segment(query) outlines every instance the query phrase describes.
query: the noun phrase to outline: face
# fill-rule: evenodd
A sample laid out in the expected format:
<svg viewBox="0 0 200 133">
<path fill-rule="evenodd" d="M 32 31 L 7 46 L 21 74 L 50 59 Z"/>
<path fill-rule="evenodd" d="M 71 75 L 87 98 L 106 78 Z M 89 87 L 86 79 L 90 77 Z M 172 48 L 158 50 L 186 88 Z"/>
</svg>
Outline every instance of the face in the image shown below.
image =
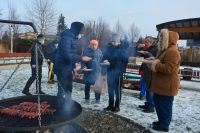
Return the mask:
<svg viewBox="0 0 200 133">
<path fill-rule="evenodd" d="M 81 38 L 85 35 L 83 34 L 79 34 L 78 37 L 79 40 Z"/>
<path fill-rule="evenodd" d="M 98 44 L 90 44 L 90 48 L 94 50 L 94 51 L 97 50 L 98 46 Z"/>
<path fill-rule="evenodd" d="M 143 42 L 145 45 L 146 50 L 148 48 L 152 45 L 152 40 L 148 38 L 144 40 Z"/>
<path fill-rule="evenodd" d="M 120 44 L 120 42 L 116 41 L 112 41 L 112 45 L 115 46 L 121 45 Z"/>
<path fill-rule="evenodd" d="M 43 45 L 45 41 L 45 38 L 38 38 L 38 42 L 39 42 Z"/>
</svg>

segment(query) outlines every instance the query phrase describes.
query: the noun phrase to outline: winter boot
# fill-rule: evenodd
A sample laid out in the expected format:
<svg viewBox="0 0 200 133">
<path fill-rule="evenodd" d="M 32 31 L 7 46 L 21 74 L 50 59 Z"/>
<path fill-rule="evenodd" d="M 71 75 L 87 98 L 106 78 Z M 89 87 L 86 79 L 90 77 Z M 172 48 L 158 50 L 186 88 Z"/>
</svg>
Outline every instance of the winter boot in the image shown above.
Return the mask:
<svg viewBox="0 0 200 133">
<path fill-rule="evenodd" d="M 119 102 L 120 104 L 119 99 L 116 99 L 115 106 L 113 110 L 110 111 L 114 112 L 115 112 L 115 113 L 120 111 Z"/>
<path fill-rule="evenodd" d="M 25 90 L 25 89 L 21 92 L 26 95 L 28 95 L 26 96 L 33 95 L 28 91 L 30 90 Z"/>
<path fill-rule="evenodd" d="M 109 101 L 109 105 L 105 108 L 103 109 L 106 111 L 110 111 L 114 110 L 114 106 L 112 105 L 114 105 L 114 101 L 110 100 Z"/>
</svg>

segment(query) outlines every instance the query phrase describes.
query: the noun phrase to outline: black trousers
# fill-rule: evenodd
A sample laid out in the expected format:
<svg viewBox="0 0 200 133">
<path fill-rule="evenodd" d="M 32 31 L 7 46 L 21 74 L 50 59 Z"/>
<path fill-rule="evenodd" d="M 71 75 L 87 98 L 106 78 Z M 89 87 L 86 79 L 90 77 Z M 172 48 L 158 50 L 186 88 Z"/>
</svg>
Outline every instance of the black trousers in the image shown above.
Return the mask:
<svg viewBox="0 0 200 133">
<path fill-rule="evenodd" d="M 90 99 L 90 88 L 91 84 L 85 83 L 85 98 L 86 100 Z M 101 93 L 100 95 L 100 93 L 96 93 L 95 91 L 95 98 L 96 100 L 100 100 Z"/>
<path fill-rule="evenodd" d="M 36 67 L 32 65 L 31 64 L 32 75 L 31 76 L 28 80 L 24 88 L 25 91 L 29 92 L 29 89 L 32 84 L 36 79 Z M 42 65 L 39 65 L 38 68 L 38 78 L 39 82 L 37 83 L 36 81 L 36 87 L 38 83 L 39 85 L 39 91 L 41 91 L 41 86 L 42 72 Z"/>
<path fill-rule="evenodd" d="M 65 94 L 65 97 L 71 99 L 72 87 L 73 78 L 72 76 L 72 72 L 63 71 L 59 71 L 61 72 L 56 73 L 58 81 L 58 91 L 57 96 L 59 97 L 63 97 Z"/>
</svg>

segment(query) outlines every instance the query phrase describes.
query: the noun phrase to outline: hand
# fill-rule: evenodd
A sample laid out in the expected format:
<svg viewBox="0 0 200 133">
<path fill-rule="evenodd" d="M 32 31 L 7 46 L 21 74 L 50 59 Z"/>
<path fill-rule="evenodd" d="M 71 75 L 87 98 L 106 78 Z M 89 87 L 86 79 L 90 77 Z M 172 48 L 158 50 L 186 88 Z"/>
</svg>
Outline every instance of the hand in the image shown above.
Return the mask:
<svg viewBox="0 0 200 133">
<path fill-rule="evenodd" d="M 91 60 L 93 58 L 91 58 L 87 56 L 83 56 L 82 59 L 83 61 L 87 62 Z"/>
<path fill-rule="evenodd" d="M 154 60 L 156 58 L 152 56 L 153 57 L 146 58 L 146 60 Z"/>
<path fill-rule="evenodd" d="M 140 44 L 136 47 L 140 48 L 144 48 L 145 46 L 145 44 Z"/>
<path fill-rule="evenodd" d="M 143 63 L 148 64 L 152 64 L 153 62 L 153 60 L 149 60 L 145 59 L 143 62 Z"/>
<path fill-rule="evenodd" d="M 76 70 L 74 69 L 73 68 L 72 74 L 76 77 L 78 74 Z"/>
<path fill-rule="evenodd" d="M 110 65 L 110 62 L 108 60 L 104 60 L 103 63 L 107 65 Z"/>
</svg>

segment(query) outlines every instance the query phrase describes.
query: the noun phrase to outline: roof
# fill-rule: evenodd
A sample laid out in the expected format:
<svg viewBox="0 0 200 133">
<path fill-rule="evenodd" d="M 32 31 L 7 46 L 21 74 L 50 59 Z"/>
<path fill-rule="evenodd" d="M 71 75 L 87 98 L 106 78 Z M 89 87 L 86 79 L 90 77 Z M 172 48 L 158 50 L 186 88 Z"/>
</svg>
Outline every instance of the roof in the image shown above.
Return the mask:
<svg viewBox="0 0 200 133">
<path fill-rule="evenodd" d="M 180 39 L 184 40 L 187 39 L 200 39 L 200 18 L 191 18 L 189 19 L 185 19 L 173 21 L 168 22 L 164 23 L 163 23 L 156 25 L 158 31 L 159 31 L 163 28 L 166 28 L 172 31 L 175 31 L 179 33 Z"/>
</svg>

